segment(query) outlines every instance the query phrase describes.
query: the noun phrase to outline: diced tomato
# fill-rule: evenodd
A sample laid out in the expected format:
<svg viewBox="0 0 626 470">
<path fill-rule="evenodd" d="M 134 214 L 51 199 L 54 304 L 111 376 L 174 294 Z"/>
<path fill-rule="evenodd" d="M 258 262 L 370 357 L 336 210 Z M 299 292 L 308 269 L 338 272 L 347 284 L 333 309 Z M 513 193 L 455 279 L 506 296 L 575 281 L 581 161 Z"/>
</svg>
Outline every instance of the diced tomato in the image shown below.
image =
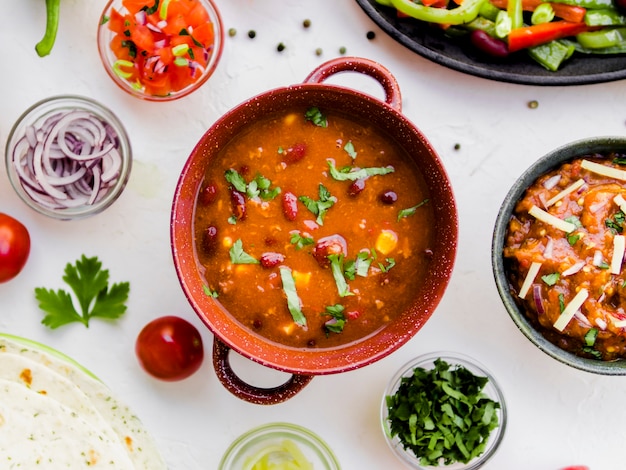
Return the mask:
<svg viewBox="0 0 626 470">
<path fill-rule="evenodd" d="M 200 78 L 210 56 L 210 50 L 215 41 L 215 32 L 207 10 L 198 0 L 170 0 L 167 6 L 167 18 L 165 22 L 160 16 L 161 11 L 159 7 L 147 16 L 148 25 L 136 23 L 135 14 L 141 10 L 148 10 L 154 7 L 156 0 L 123 0 L 124 10 L 110 10 L 108 28 L 117 33 L 109 44 L 117 59 L 131 62 L 135 65 L 132 77 L 127 79 L 134 84 L 138 83 L 148 95 L 165 96 L 188 87 Z M 189 65 L 176 65 L 173 48 L 184 43 L 190 50 L 178 57 L 188 61 Z M 124 72 L 131 72 L 130 67 L 125 67 Z"/>
<path fill-rule="evenodd" d="M 133 15 L 139 11 L 143 8 L 152 8 L 155 4 L 155 0 L 122 0 L 122 5 L 127 11 Z"/>
<path fill-rule="evenodd" d="M 194 39 L 202 44 L 206 48 L 213 44 L 215 39 L 214 25 L 210 21 L 205 23 L 200 25 L 201 26 L 194 27 L 192 35 Z"/>
<path fill-rule="evenodd" d="M 210 18 L 208 13 L 205 8 L 200 2 L 196 2 L 195 6 L 191 9 L 187 16 L 188 25 L 194 28 L 194 34 L 196 28 L 206 23 L 210 22 Z"/>
</svg>

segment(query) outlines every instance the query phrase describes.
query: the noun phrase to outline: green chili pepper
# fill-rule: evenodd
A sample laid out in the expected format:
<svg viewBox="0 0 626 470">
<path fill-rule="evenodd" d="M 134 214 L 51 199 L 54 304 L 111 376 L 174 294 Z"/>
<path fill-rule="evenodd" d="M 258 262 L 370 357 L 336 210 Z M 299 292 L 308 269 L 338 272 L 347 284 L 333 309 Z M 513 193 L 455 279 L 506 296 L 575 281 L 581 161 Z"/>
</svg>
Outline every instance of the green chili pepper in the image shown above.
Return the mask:
<svg viewBox="0 0 626 470">
<path fill-rule="evenodd" d="M 626 34 L 626 28 L 619 28 L 615 29 L 606 29 L 582 33 L 576 36 L 578 43 L 583 47 L 589 49 L 599 49 L 617 46 L 625 42 Z"/>
<path fill-rule="evenodd" d="M 35 47 L 37 54 L 42 57 L 49 55 L 54 45 L 58 28 L 60 12 L 60 0 L 46 0 L 46 9 L 47 15 L 45 35 Z"/>
<path fill-rule="evenodd" d="M 395 7 L 399 11 L 407 15 L 422 21 L 433 23 L 456 25 L 462 24 L 470 22 L 477 17 L 482 5 L 485 0 L 465 0 L 460 6 L 450 10 L 443 8 L 429 7 L 419 4 L 414 3 L 410 0 L 375 0 L 383 5 Z"/>
<path fill-rule="evenodd" d="M 597 10 L 588 10 L 585 15 L 585 23 L 591 26 L 621 26 L 626 25 L 626 18 L 615 9 L 599 9 Z"/>
<path fill-rule="evenodd" d="M 569 5 L 578 6 L 583 7 L 589 9 L 593 9 L 614 8 L 613 0 L 558 0 L 554 3 L 561 3 Z"/>
</svg>

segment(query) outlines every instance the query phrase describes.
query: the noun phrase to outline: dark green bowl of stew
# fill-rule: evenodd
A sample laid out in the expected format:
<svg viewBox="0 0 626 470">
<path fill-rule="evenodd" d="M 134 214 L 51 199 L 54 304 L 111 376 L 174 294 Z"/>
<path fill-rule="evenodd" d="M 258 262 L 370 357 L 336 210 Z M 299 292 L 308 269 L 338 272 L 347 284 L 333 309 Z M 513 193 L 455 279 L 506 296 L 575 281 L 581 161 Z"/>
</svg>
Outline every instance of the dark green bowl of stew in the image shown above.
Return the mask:
<svg viewBox="0 0 626 470">
<path fill-rule="evenodd" d="M 626 137 L 603 136 L 576 141 L 559 147 L 538 160 L 520 176 L 506 196 L 497 217 L 492 243 L 492 266 L 497 289 L 507 311 L 518 328 L 532 343 L 549 356 L 576 369 L 603 375 L 626 375 L 626 267 L 624 263 L 626 204 L 622 203 L 626 197 Z"/>
</svg>

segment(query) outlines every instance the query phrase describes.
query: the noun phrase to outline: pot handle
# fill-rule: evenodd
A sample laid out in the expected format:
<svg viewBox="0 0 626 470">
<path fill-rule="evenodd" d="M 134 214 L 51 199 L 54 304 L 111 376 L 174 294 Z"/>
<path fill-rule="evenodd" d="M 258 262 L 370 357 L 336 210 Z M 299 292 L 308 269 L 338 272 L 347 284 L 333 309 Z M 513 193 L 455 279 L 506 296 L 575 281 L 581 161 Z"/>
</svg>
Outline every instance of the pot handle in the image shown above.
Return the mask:
<svg viewBox="0 0 626 470">
<path fill-rule="evenodd" d="M 306 386 L 313 378 L 313 376 L 307 375 L 299 375 L 295 374 L 285 383 L 276 387 L 268 388 L 264 388 L 256 387 L 245 382 L 234 373 L 229 361 L 229 355 L 231 348 L 218 338 L 214 336 L 213 349 L 213 364 L 218 378 L 224 387 L 235 396 L 245 401 L 255 404 L 267 405 L 276 404 L 286 401 L 294 396 Z"/>
<path fill-rule="evenodd" d="M 380 83 L 383 88 L 385 95 L 385 102 L 401 113 L 401 92 L 397 81 L 390 71 L 378 63 L 369 59 L 357 57 L 340 57 L 342 58 L 333 59 L 322 64 L 310 73 L 304 81 L 306 83 L 321 83 L 331 76 L 338 73 L 351 71 L 361 73 L 370 76 Z"/>
</svg>

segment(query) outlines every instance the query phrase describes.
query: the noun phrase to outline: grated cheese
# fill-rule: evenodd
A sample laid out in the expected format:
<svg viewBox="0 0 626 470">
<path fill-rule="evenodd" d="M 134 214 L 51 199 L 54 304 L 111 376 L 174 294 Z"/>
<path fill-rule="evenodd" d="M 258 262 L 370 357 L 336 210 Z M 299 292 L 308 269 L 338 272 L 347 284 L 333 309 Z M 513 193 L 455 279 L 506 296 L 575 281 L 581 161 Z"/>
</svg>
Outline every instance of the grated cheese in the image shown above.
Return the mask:
<svg viewBox="0 0 626 470">
<path fill-rule="evenodd" d="M 622 235 L 615 235 L 613 241 L 613 252 L 610 270 L 611 274 L 620 274 L 621 270 L 622 263 L 626 249 L 626 238 Z"/>
<path fill-rule="evenodd" d="M 579 292 L 576 295 L 565 308 L 555 323 L 553 324 L 554 328 L 562 332 L 564 329 L 580 308 L 588 297 L 589 294 L 586 288 L 581 288 Z"/>
<path fill-rule="evenodd" d="M 622 212 L 626 213 L 626 201 L 622 196 L 620 193 L 613 198 L 613 200 L 619 207 Z"/>
<path fill-rule="evenodd" d="M 530 267 L 528 272 L 522 285 L 518 295 L 522 299 L 524 299 L 528 292 L 541 267 L 542 263 L 538 262 L 533 262 Z"/>
<path fill-rule="evenodd" d="M 528 213 L 532 216 L 541 221 L 567 233 L 574 231 L 577 227 L 572 223 L 568 222 L 553 215 L 545 211 L 534 205 L 533 205 Z"/>
<path fill-rule="evenodd" d="M 610 177 L 621 180 L 626 181 L 626 171 L 604 165 L 587 160 L 582 160 L 581 167 L 587 170 L 600 175 Z"/>
<path fill-rule="evenodd" d="M 585 181 L 581 178 L 560 192 L 545 203 L 545 206 L 548 207 L 552 205 L 578 189 L 584 185 Z"/>
</svg>

